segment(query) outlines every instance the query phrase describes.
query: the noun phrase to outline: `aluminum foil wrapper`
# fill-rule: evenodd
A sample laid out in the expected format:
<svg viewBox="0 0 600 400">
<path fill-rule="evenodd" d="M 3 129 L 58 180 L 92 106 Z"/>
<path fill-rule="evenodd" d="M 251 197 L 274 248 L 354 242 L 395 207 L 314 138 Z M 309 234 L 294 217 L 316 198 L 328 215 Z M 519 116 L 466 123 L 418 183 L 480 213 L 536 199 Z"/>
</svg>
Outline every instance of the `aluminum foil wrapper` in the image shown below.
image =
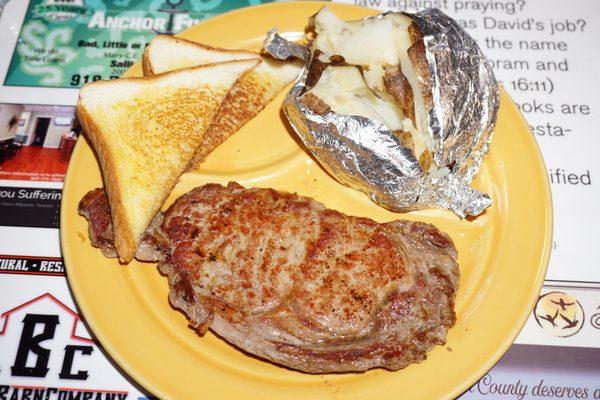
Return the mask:
<svg viewBox="0 0 600 400">
<path fill-rule="evenodd" d="M 449 167 L 449 173 L 443 174 L 424 173 L 411 150 L 403 146 L 398 138 L 382 123 L 364 117 L 341 115 L 331 111 L 321 116 L 299 101 L 304 92 L 307 72 L 307 66 L 286 97 L 283 108 L 290 123 L 306 146 L 326 170 L 340 182 L 364 192 L 376 203 L 395 211 L 406 211 L 433 207 L 451 210 L 461 217 L 478 215 L 491 205 L 490 197 L 469 186 L 488 150 L 499 107 L 499 89 L 493 73 L 477 44 L 455 21 L 436 8 L 405 13 L 419 26 L 422 33 L 431 78 L 433 106 L 428 117 L 433 159 L 439 167 Z M 304 47 L 286 40 L 271 29 L 265 41 L 264 50 L 279 59 L 300 58 L 309 64 L 310 53 Z M 380 18 L 386 14 L 381 14 L 370 18 Z"/>
</svg>

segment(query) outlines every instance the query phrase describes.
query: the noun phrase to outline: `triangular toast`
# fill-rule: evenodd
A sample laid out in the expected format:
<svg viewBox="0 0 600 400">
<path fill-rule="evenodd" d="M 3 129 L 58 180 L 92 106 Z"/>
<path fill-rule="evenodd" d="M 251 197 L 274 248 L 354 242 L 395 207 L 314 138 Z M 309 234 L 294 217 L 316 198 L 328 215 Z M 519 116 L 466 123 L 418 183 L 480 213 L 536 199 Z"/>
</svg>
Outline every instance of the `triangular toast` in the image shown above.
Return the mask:
<svg viewBox="0 0 600 400">
<path fill-rule="evenodd" d="M 227 93 L 242 74 L 257 65 L 258 60 L 250 59 L 189 68 L 145 78 L 125 78 L 108 81 L 98 81 L 82 87 L 77 106 L 77 114 L 87 136 L 90 140 L 99 159 L 111 210 L 117 252 L 121 261 L 125 263 L 130 261 L 134 255 L 144 231 L 162 205 L 189 163 Z"/>
<path fill-rule="evenodd" d="M 236 60 L 259 59 L 260 55 L 254 52 L 239 50 L 234 50 L 218 48 L 167 35 L 156 35 L 146 48 L 143 56 L 142 63 L 144 75 L 148 76 L 178 69 L 202 65 Z"/>
<path fill-rule="evenodd" d="M 217 48 L 170 36 L 160 35 L 153 39 L 145 50 L 143 63 L 145 74 L 159 73 L 179 68 L 238 59 L 260 58 L 262 62 L 251 70 L 244 74 L 228 94 L 212 124 L 206 134 L 203 143 L 198 148 L 190 164 L 190 168 L 195 168 L 219 145 L 238 130 L 261 111 L 273 98 L 298 76 L 302 64 L 295 62 L 285 62 L 273 60 L 252 52 Z"/>
</svg>

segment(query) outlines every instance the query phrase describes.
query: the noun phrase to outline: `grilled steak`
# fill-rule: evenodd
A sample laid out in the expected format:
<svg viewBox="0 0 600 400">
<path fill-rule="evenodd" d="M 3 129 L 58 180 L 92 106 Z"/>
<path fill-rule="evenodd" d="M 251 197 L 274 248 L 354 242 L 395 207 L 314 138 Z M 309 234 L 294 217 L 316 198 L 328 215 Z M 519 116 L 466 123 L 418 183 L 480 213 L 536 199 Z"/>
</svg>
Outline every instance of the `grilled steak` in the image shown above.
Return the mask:
<svg viewBox="0 0 600 400">
<path fill-rule="evenodd" d="M 97 188 L 87 193 L 80 201 L 78 209 L 79 214 L 83 215 L 89 222 L 89 226 L 88 231 L 91 243 L 96 247 L 100 248 L 103 254 L 107 257 L 117 257 L 116 249 L 114 243 L 114 237 L 109 206 L 107 197 L 103 189 Z"/>
<path fill-rule="evenodd" d="M 202 333 L 210 328 L 217 334 L 245 351 L 295 369 L 315 373 L 366 370 L 377 366 L 395 370 L 425 359 L 427 351 L 435 345 L 444 343 L 447 329 L 455 323 L 454 301 L 459 279 L 455 248 L 450 238 L 432 225 L 408 221 L 396 221 L 382 224 L 366 218 L 353 217 L 328 209 L 313 199 L 269 189 L 247 189 L 231 182 L 227 187 L 211 184 L 196 188 L 180 198 L 163 214 L 159 214 L 145 236 L 143 250 L 137 258 L 159 260 L 159 270 L 168 276 L 170 288 L 169 301 L 188 316 L 192 326 Z M 84 210 L 94 232 L 96 221 L 106 220 L 92 214 L 97 208 Z M 105 241 L 97 241 L 95 245 L 106 246 Z M 106 238 L 96 233 L 91 238 Z M 98 224 L 101 232 L 107 230 Z"/>
<path fill-rule="evenodd" d="M 79 204 L 78 212 L 88 220 L 89 224 L 88 232 L 92 245 L 100 248 L 104 256 L 112 258 L 118 257 L 114 242 L 114 236 L 108 199 L 103 189 L 98 188 L 90 191 L 83 197 Z M 163 214 L 159 212 L 157 216 L 154 218 L 142 239 L 139 245 L 135 256 L 138 260 L 145 261 L 159 261 L 164 259 L 164 255 L 158 248 L 155 238 L 151 232 L 154 232 L 163 219 Z"/>
</svg>

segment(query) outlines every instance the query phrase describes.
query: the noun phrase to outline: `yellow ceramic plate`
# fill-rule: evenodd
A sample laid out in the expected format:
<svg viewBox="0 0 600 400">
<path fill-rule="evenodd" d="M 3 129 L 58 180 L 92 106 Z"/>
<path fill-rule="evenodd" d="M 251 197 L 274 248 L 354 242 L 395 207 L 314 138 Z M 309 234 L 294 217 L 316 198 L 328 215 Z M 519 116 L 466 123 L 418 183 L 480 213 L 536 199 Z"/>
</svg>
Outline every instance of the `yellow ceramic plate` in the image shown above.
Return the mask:
<svg viewBox="0 0 600 400">
<path fill-rule="evenodd" d="M 89 243 L 86 221 L 76 213 L 78 201 L 89 190 L 102 185 L 98 164 L 85 140 L 79 140 L 71 160 L 63 194 L 61 222 L 61 239 L 70 285 L 89 325 L 104 347 L 121 367 L 148 390 L 162 399 L 311 399 L 316 398 L 431 399 L 456 397 L 495 364 L 511 344 L 525 322 L 538 295 L 547 268 L 552 223 L 550 194 L 543 161 L 527 125 L 507 95 L 503 91 L 498 123 L 491 150 L 475 183 L 476 187 L 492 196 L 494 206 L 474 221 L 460 220 L 448 211 L 432 210 L 399 215 L 376 206 L 363 194 L 342 186 L 325 173 L 299 146 L 280 113 L 283 93 L 259 115 L 214 152 L 198 172 L 184 175 L 167 203 L 196 186 L 209 182 L 237 181 L 246 186 L 270 187 L 313 197 L 330 207 L 353 215 L 367 216 L 379 221 L 405 218 L 431 222 L 450 234 L 458 247 L 461 281 L 456 303 L 457 323 L 449 332 L 446 345 L 436 347 L 424 362 L 396 372 L 377 370 L 356 374 L 311 375 L 289 370 L 244 354 L 211 333 L 201 337 L 188 327 L 183 314 L 171 308 L 167 300 L 168 284 L 154 265 L 133 262 L 124 267 L 105 257 Z M 283 32 L 301 34 L 309 16 L 319 9 L 320 3 L 278 3 L 243 9 L 208 20 L 181 34 L 186 38 L 222 47 L 258 49 L 267 30 L 275 25 Z M 347 20 L 374 13 L 362 8 L 330 4 L 336 13 Z M 137 64 L 127 75 L 141 75 L 141 68 Z"/>
</svg>

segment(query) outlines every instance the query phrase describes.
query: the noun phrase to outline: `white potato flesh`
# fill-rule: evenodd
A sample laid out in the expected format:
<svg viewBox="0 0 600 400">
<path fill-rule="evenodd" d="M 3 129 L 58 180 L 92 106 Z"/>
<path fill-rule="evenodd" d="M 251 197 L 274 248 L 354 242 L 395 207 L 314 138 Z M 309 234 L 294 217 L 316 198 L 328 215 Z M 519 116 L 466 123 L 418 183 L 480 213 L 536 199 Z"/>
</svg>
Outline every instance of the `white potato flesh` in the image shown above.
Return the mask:
<svg viewBox="0 0 600 400">
<path fill-rule="evenodd" d="M 339 38 L 348 27 L 346 22 L 340 19 L 330 10 L 326 7 L 323 7 L 315 17 L 314 21 L 315 25 L 315 30 L 318 34 L 315 44 L 318 49 L 327 54 L 334 54 L 333 52 L 339 40 Z"/>
<path fill-rule="evenodd" d="M 363 70 L 363 75 L 368 87 L 379 92 L 385 92 L 385 88 L 383 78 L 385 72 L 380 64 L 370 64 L 365 68 Z"/>
<path fill-rule="evenodd" d="M 355 65 L 366 65 L 370 64 L 391 65 L 397 62 L 399 56 L 398 49 L 394 36 L 390 34 L 394 29 L 393 22 L 388 19 L 378 19 L 374 20 L 368 20 L 356 26 L 345 35 L 342 36 L 340 41 L 334 50 L 335 54 L 342 55 L 347 63 Z"/>
<path fill-rule="evenodd" d="M 395 104 L 388 102 L 374 94 L 367 86 L 359 70 L 353 66 L 330 66 L 323 73 L 316 85 L 306 93 L 313 94 L 329 106 L 331 110 L 339 114 L 360 116 L 376 120 L 384 124 L 389 128 L 393 130 L 405 128 L 401 112 Z"/>
<path fill-rule="evenodd" d="M 415 155 L 418 159 L 425 150 L 431 150 L 432 145 L 428 130 L 428 114 L 415 71 L 408 57 L 408 50 L 412 44 L 408 29 L 412 22 L 408 16 L 400 14 L 389 14 L 382 18 L 343 22 L 328 9 L 324 6 L 314 18 L 316 37 L 313 48 L 321 51 L 320 60 L 327 63 L 330 57 L 336 55 L 342 56 L 346 63 L 362 67 L 364 79 L 356 68 L 352 67 L 345 72 L 326 73 L 332 69 L 341 67 L 327 67 L 316 86 L 320 95 L 315 94 L 331 107 L 333 111 L 347 115 L 359 115 L 367 117 L 378 115 L 375 119 L 385 124 L 391 130 L 400 129 L 410 132 L 415 146 Z M 416 126 L 402 112 L 385 89 L 383 78 L 386 70 L 399 66 L 412 89 L 414 100 Z M 335 93 L 341 88 L 339 80 L 347 74 L 362 85 L 360 95 L 355 92 L 347 94 Z M 337 85 L 335 89 L 328 89 L 320 82 L 325 79 L 326 83 Z M 343 109 L 354 113 L 338 111 Z M 357 105 L 348 104 L 353 100 Z"/>
<path fill-rule="evenodd" d="M 391 65 L 397 61 L 399 56 L 394 42 L 395 38 L 389 33 L 393 31 L 393 21 L 389 19 L 383 19 L 347 22 L 338 18 L 326 6 L 315 16 L 315 28 L 317 34 L 316 47 L 324 53 L 325 57 L 320 57 L 325 62 L 329 56 L 334 54 L 343 56 L 346 62 L 353 65 L 384 64 Z"/>
</svg>

